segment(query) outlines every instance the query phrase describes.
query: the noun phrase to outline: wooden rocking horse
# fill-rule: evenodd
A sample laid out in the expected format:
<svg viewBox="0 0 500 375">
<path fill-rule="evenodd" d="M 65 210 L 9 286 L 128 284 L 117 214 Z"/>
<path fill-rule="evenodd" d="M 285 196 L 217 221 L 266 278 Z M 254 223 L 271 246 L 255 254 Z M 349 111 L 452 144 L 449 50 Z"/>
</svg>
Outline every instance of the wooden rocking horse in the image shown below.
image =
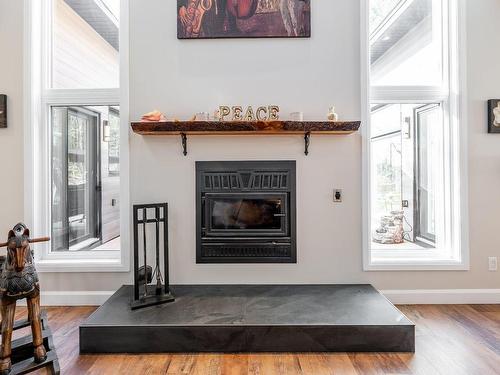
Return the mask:
<svg viewBox="0 0 500 375">
<path fill-rule="evenodd" d="M 30 239 L 29 229 L 23 224 L 19 223 L 8 233 L 8 242 L 0 243 L 0 247 L 7 247 L 7 256 L 0 257 L 0 307 L 2 319 L 1 329 L 2 343 L 0 354 L 0 375 L 8 374 L 11 370 L 12 338 L 16 305 L 17 300 L 27 298 L 28 318 L 31 324 L 34 353 L 34 359 L 36 363 L 43 363 L 48 357 L 43 343 L 40 304 L 40 290 L 38 276 L 34 265 L 32 252 L 30 248 L 30 243 L 50 241 L 48 237 L 34 239 Z"/>
</svg>

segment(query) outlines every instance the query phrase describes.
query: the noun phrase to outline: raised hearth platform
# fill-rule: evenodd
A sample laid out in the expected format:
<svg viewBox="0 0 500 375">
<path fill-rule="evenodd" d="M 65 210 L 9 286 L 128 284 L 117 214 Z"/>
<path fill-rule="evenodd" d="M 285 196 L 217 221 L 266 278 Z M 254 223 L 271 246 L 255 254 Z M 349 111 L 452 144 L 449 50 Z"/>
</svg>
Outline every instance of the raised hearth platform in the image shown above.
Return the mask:
<svg viewBox="0 0 500 375">
<path fill-rule="evenodd" d="M 80 326 L 80 353 L 146 353 L 169 352 L 401 352 L 414 352 L 415 328 L 413 323 L 409 320 L 371 285 L 271 285 L 248 286 L 228 285 L 220 286 L 197 285 L 193 286 L 171 286 L 176 302 L 133 311 L 129 308 L 132 292 L 132 286 L 123 286 Z"/>
</svg>

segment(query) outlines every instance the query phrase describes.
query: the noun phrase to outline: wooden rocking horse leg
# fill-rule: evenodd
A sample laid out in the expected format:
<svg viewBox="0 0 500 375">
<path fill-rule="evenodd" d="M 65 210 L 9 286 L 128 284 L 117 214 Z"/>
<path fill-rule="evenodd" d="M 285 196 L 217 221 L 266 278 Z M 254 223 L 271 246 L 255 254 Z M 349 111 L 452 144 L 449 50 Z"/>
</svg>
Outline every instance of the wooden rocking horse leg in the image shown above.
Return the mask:
<svg viewBox="0 0 500 375">
<path fill-rule="evenodd" d="M 2 320 L 1 332 L 2 336 L 2 344 L 0 356 L 0 374 L 5 375 L 9 373 L 11 368 L 11 350 L 12 336 L 14 320 L 16 305 L 16 301 L 4 300 L 0 306 L 1 310 Z"/>
<path fill-rule="evenodd" d="M 32 297 L 27 298 L 28 313 L 31 319 L 31 327 L 33 340 L 34 352 L 34 356 L 35 362 L 40 363 L 44 362 L 47 357 L 46 350 L 43 344 L 43 340 L 41 323 L 40 300 L 38 292 L 37 295 Z"/>
</svg>

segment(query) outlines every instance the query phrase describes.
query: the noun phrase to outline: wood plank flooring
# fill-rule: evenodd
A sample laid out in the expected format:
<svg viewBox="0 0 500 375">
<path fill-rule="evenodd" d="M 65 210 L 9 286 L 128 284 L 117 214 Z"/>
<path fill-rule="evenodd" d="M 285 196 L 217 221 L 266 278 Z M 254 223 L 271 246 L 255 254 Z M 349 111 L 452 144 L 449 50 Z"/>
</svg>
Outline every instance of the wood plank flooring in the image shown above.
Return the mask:
<svg viewBox="0 0 500 375">
<path fill-rule="evenodd" d="M 418 306 L 398 306 L 417 325 L 416 334 L 416 354 L 396 353 L 268 354 L 184 354 L 170 355 L 166 354 L 148 355 L 78 355 L 78 325 L 95 309 L 92 307 L 65 307 L 47 308 L 50 326 L 53 332 L 63 374 L 157 374 L 236 375 L 244 374 L 253 375 L 297 374 L 306 375 L 369 374 L 402 374 L 489 375 L 500 374 L 500 305 L 420 305 Z M 25 316 L 25 309 L 18 308 L 16 319 Z"/>
</svg>

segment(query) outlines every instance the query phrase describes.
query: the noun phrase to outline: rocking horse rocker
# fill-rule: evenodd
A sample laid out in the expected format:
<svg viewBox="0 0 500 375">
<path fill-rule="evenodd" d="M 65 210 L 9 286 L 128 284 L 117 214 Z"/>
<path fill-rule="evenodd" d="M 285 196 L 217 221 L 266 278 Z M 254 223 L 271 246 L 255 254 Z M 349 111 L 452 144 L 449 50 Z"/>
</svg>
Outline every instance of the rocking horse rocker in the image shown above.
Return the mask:
<svg viewBox="0 0 500 375">
<path fill-rule="evenodd" d="M 31 325 L 35 363 L 43 363 L 47 358 L 46 349 L 43 342 L 40 303 L 40 290 L 37 273 L 33 261 L 32 251 L 30 247 L 30 243 L 49 241 L 49 238 L 30 239 L 29 229 L 23 224 L 18 224 L 8 233 L 8 242 L 0 244 L 0 248 L 7 247 L 7 255 L 0 257 L 0 307 L 2 319 L 1 329 L 2 343 L 0 354 L 0 375 L 8 375 L 12 366 L 11 356 L 12 352 L 12 335 L 14 324 L 14 319 L 17 300 L 27 298 L 28 320 Z"/>
</svg>

